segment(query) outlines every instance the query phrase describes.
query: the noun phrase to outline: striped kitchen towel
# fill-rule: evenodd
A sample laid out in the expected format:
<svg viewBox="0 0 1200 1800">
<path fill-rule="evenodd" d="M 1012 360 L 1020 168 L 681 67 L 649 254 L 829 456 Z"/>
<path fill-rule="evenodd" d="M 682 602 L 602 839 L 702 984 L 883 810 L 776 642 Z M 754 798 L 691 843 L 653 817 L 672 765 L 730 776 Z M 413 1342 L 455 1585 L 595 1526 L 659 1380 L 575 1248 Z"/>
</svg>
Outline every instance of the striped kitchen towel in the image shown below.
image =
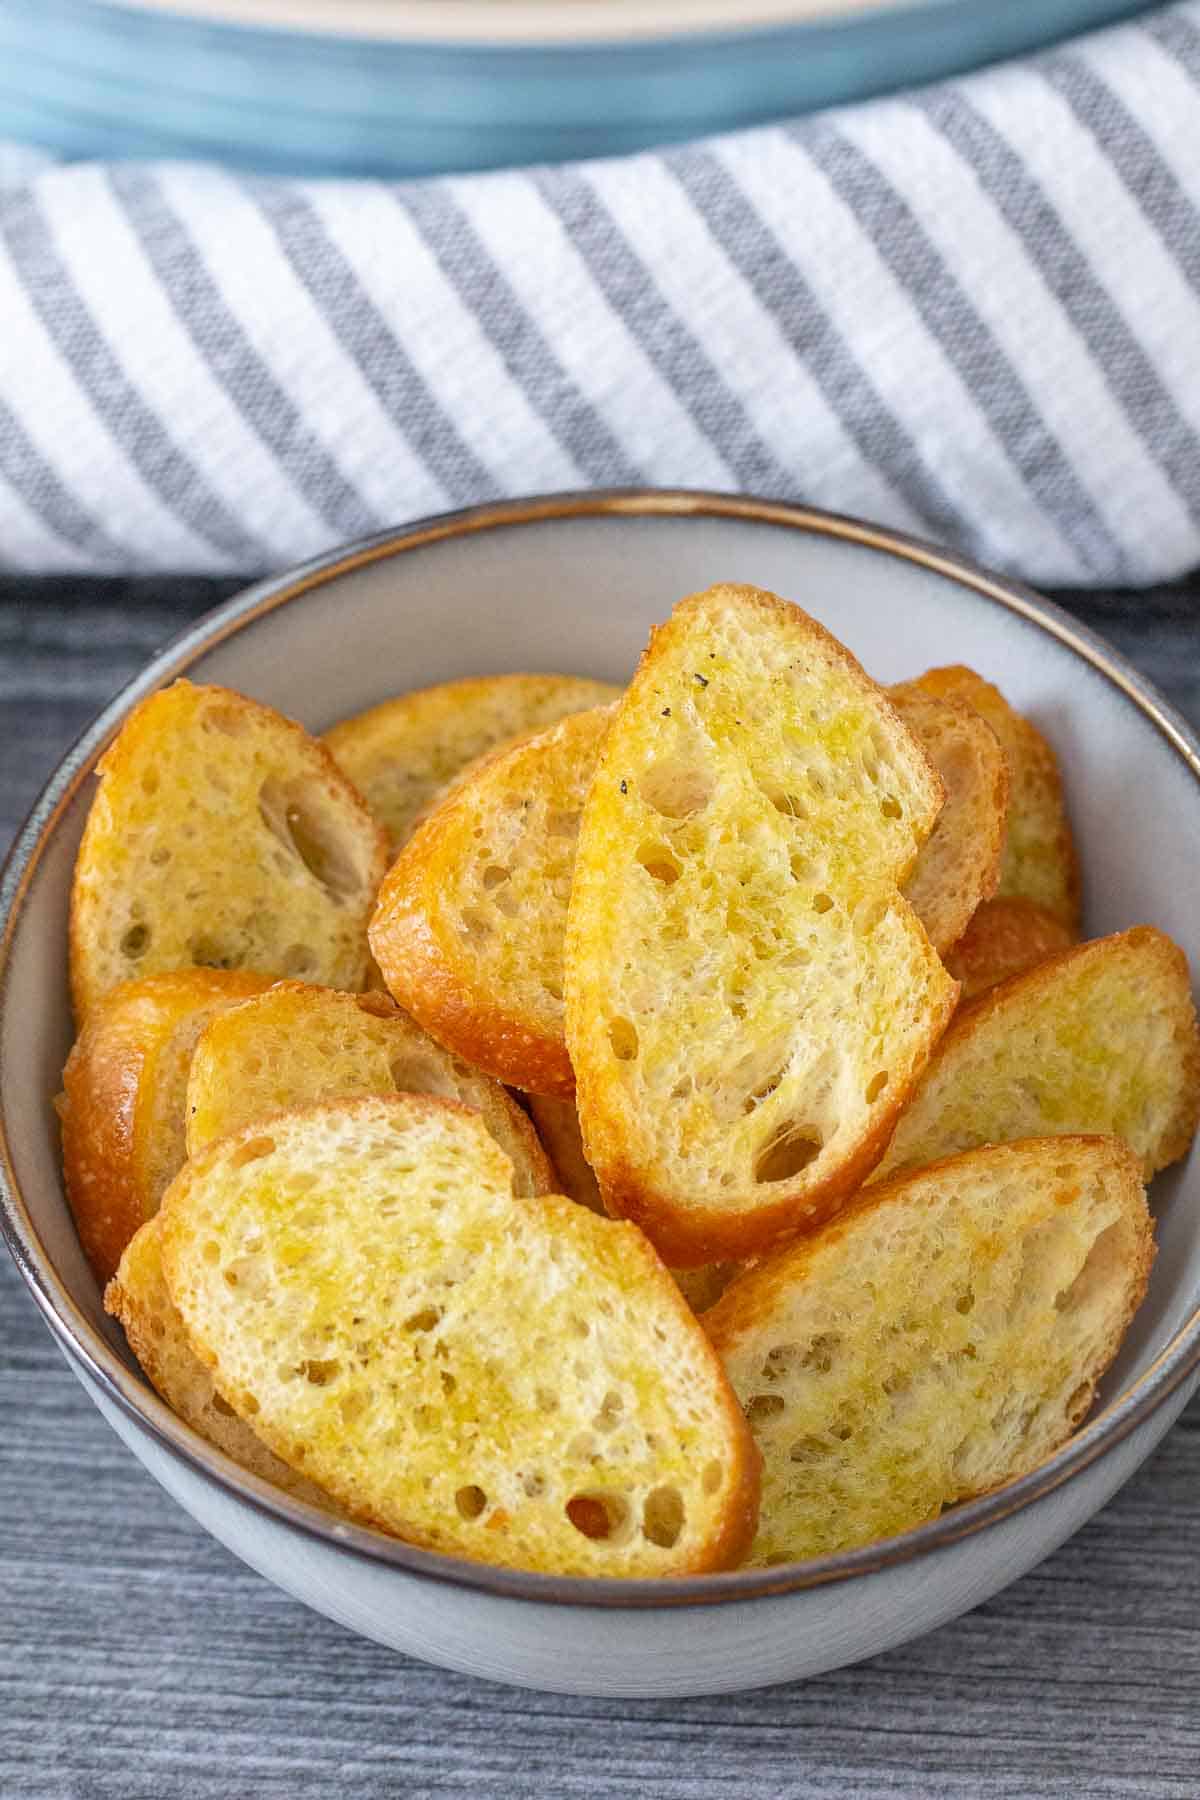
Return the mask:
<svg viewBox="0 0 1200 1800">
<path fill-rule="evenodd" d="M 865 516 L 961 547 L 984 562 L 1046 584 L 1136 584 L 1164 580 L 1200 563 L 1200 0 L 1188 0 L 1052 53 L 902 96 L 659 152 L 580 165 L 396 184 L 253 179 L 198 165 L 52 165 L 13 146 L 0 159 L 0 565 L 48 571 L 262 571 L 416 516 L 504 495 L 606 484 L 665 484 L 760 492 Z"/>
</svg>

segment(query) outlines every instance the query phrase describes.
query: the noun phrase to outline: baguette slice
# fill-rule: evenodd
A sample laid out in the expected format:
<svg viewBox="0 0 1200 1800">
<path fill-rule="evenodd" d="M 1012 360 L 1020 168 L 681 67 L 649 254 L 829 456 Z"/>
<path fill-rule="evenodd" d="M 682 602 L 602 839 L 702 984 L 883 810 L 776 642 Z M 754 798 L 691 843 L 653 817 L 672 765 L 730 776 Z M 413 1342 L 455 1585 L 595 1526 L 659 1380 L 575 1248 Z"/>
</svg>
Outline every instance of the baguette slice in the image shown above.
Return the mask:
<svg viewBox="0 0 1200 1800">
<path fill-rule="evenodd" d="M 540 1137 L 561 1179 L 563 1193 L 600 1215 L 605 1211 L 596 1177 L 585 1157 L 578 1116 L 573 1102 L 542 1096 L 530 1096 L 530 1111 Z M 670 1272 L 693 1312 L 700 1314 L 713 1304 L 737 1272 L 738 1265 L 733 1263 L 714 1263 L 692 1268 L 674 1268 Z"/>
<path fill-rule="evenodd" d="M 786 1249 L 736 1280 L 704 1321 L 749 1418 L 764 1458 L 762 1508 L 751 1563 L 784 1563 L 854 1547 L 910 1529 L 958 1501 L 992 1490 L 1041 1463 L 1079 1426 L 1144 1294 L 1153 1257 L 1153 1235 L 1136 1157 L 1115 1138 L 1059 1137 L 976 1150 L 868 1192 L 821 1232 Z"/>
<path fill-rule="evenodd" d="M 958 699 L 975 709 L 991 726 L 1007 755 L 1010 777 L 1008 827 L 998 890 L 1000 896 L 1031 899 L 1053 914 L 1075 938 L 1080 926 L 1080 888 L 1078 859 L 1066 811 L 1062 782 L 1054 749 L 1032 723 L 1011 707 L 996 687 L 967 667 L 952 666 L 929 670 L 913 684 L 938 697 Z"/>
<path fill-rule="evenodd" d="M 1072 934 L 1058 918 L 1031 900 L 1014 897 L 995 897 L 982 902 L 960 939 L 942 956 L 948 970 L 960 983 L 960 1005 L 1009 978 L 1072 946 Z"/>
<path fill-rule="evenodd" d="M 166 1196 L 161 1216 L 164 1275 L 189 1335 L 222 1395 L 276 1453 L 326 1489 L 352 1515 L 424 1546 L 504 1566 L 589 1575 L 674 1574 L 728 1566 L 746 1549 L 757 1515 L 758 1461 L 744 1420 L 707 1339 L 642 1235 L 557 1196 L 525 1201 L 510 1194 L 511 1167 L 475 1114 L 453 1102 L 401 1095 L 345 1101 L 279 1116 L 217 1141 L 186 1165 Z"/>
<path fill-rule="evenodd" d="M 1200 1117 L 1200 1043 L 1185 954 L 1166 935 L 1148 926 L 1078 945 L 997 986 L 963 1010 L 941 1042 L 897 1128 L 874 1181 L 983 1144 L 1058 1133 L 1099 1132 L 1124 1138 L 1142 1160 L 1145 1179 L 1186 1153 Z"/>
<path fill-rule="evenodd" d="M 530 1120 L 499 1084 L 453 1057 L 381 994 L 350 995 L 297 983 L 278 983 L 266 993 L 215 1018 L 197 1044 L 188 1079 L 186 1101 L 188 1155 L 195 1155 L 213 1140 L 275 1111 L 290 1110 L 333 1097 L 404 1091 L 457 1100 L 477 1110 L 486 1128 L 513 1164 L 513 1192 L 523 1196 L 556 1192 L 553 1171 Z"/>
<path fill-rule="evenodd" d="M 571 1098 L 575 1082 L 563 1032 L 562 942 L 579 819 L 611 711 L 604 708 L 574 715 L 485 759 L 434 808 L 401 851 L 382 887 L 369 935 L 372 951 L 391 993 L 440 1043 L 500 1080 L 528 1091 Z"/>
<path fill-rule="evenodd" d="M 454 681 L 400 696 L 333 726 L 324 739 L 340 767 L 364 795 L 374 815 L 387 828 L 394 851 L 400 849 L 439 791 L 478 757 L 508 741 L 549 726 L 562 717 L 615 701 L 621 689 L 603 682 L 566 675 L 511 674 Z"/>
<path fill-rule="evenodd" d="M 947 799 L 931 834 L 923 846 L 903 891 L 941 957 L 962 937 L 978 907 L 997 891 L 1006 836 L 1009 776 L 1006 756 L 992 728 L 979 714 L 960 701 L 934 698 L 912 682 L 889 687 L 888 696 L 901 718 L 928 754 L 944 784 Z"/>
<path fill-rule="evenodd" d="M 99 1281 L 113 1276 L 125 1247 L 141 1225 L 155 1213 L 163 1193 L 185 1159 L 185 1100 L 191 1052 L 208 1023 L 218 1014 L 269 987 L 269 979 L 244 972 L 198 969 L 163 974 L 120 985 L 95 1006 L 67 1060 L 59 1104 L 66 1190 L 82 1246 Z"/>
<path fill-rule="evenodd" d="M 751 587 L 719 587 L 683 601 L 652 641 L 610 727 L 583 815 L 566 936 L 567 1032 L 586 1149 L 609 1211 L 641 1223 L 670 1264 L 739 1259 L 824 1220 L 870 1171 L 953 1008 L 957 991 L 900 891 L 937 817 L 944 791 L 930 760 L 850 654 L 800 609 Z"/>
<path fill-rule="evenodd" d="M 366 923 L 387 861 L 386 838 L 322 744 L 275 710 L 223 688 L 179 681 L 138 705 L 97 767 L 99 782 L 78 855 L 71 900 L 70 945 L 72 996 L 81 1023 L 100 997 L 125 979 L 188 967 L 244 968 L 271 975 L 308 976 L 336 987 L 362 988 L 367 975 Z"/>
<path fill-rule="evenodd" d="M 158 1216 L 143 1224 L 125 1248 L 117 1274 L 104 1291 L 105 1309 L 122 1323 L 128 1342 L 144 1372 L 157 1392 L 190 1427 L 250 1473 L 311 1504 L 329 1508 L 332 1503 L 322 1491 L 275 1456 L 217 1392 L 208 1369 L 197 1359 L 162 1274 Z"/>
</svg>

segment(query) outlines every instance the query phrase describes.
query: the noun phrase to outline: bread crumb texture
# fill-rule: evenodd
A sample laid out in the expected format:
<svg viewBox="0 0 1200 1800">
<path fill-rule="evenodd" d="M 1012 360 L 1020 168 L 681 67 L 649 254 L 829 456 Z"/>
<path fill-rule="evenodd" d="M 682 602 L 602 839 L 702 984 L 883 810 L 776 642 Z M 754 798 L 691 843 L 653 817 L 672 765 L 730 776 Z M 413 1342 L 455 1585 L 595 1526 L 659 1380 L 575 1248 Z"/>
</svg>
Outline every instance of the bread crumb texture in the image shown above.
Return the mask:
<svg viewBox="0 0 1200 1800">
<path fill-rule="evenodd" d="M 120 1321 L 138 1362 L 158 1393 L 190 1427 L 249 1472 L 295 1497 L 327 1509 L 331 1504 L 326 1494 L 274 1456 L 218 1392 L 209 1371 L 196 1355 L 163 1277 L 157 1216 L 141 1227 L 124 1251 L 117 1276 L 109 1283 L 104 1296 L 105 1309 Z"/>
<path fill-rule="evenodd" d="M 1140 1156 L 1146 1178 L 1187 1152 L 1200 1116 L 1200 1043 L 1186 957 L 1179 947 L 1154 927 L 1138 927 L 1073 948 L 997 986 L 961 1012 L 942 1041 L 897 1129 L 874 1180 L 978 1145 L 1054 1133 L 1098 1132 L 1122 1137 Z"/>
<path fill-rule="evenodd" d="M 370 934 L 372 949 L 392 995 L 441 1041 L 498 1079 L 528 1090 L 570 1097 L 575 1086 L 563 1030 L 563 937 L 580 817 L 611 712 L 603 708 L 576 714 L 477 765 L 425 819 L 394 863 L 381 891 Z"/>
<path fill-rule="evenodd" d="M 76 1012 L 82 1019 L 101 996 L 124 979 L 195 966 L 311 978 L 349 990 L 363 987 L 367 973 L 366 925 L 387 857 L 386 838 L 323 746 L 275 710 L 223 688 L 179 681 L 139 704 L 98 766 L 99 782 L 77 860 L 71 911 L 71 976 Z"/>
<path fill-rule="evenodd" d="M 522 1201 L 510 1194 L 511 1167 L 474 1114 L 447 1101 L 401 1096 L 342 1102 L 279 1117 L 219 1141 L 187 1165 L 168 1193 L 161 1213 L 164 1269 L 174 1301 L 221 1394 L 287 1464 L 315 1481 L 354 1516 L 427 1547 L 509 1567 L 594 1575 L 672 1574 L 728 1566 L 746 1549 L 757 1513 L 758 1458 L 744 1420 L 706 1337 L 640 1233 L 558 1197 Z"/>
<path fill-rule="evenodd" d="M 875 1190 L 819 1233 L 755 1267 L 731 1286 L 704 1321 L 733 1381 L 765 1460 L 760 1526 L 749 1558 L 755 1564 L 786 1563 L 850 1548 L 911 1529 L 955 1502 L 991 1490 L 1043 1462 L 1079 1424 L 1145 1290 L 1153 1253 L 1152 1231 L 1136 1158 L 1117 1140 L 1070 1137 L 980 1149 Z"/>
<path fill-rule="evenodd" d="M 672 1264 L 719 1260 L 764 1248 L 784 1234 L 819 1222 L 870 1166 L 953 1007 L 957 991 L 900 891 L 943 804 L 943 787 L 925 753 L 854 659 L 800 609 L 754 589 L 722 586 L 684 601 L 658 631 L 613 719 L 583 815 L 566 944 L 567 1031 L 587 1152 L 611 1211 L 638 1219 Z"/>
<path fill-rule="evenodd" d="M 339 723 L 324 738 L 337 763 L 364 795 L 374 815 L 387 828 L 394 850 L 406 843 L 416 823 L 444 787 L 476 758 L 516 737 L 542 729 L 567 715 L 612 702 L 621 690 L 608 683 L 567 675 L 510 674 L 463 679 L 405 694 Z"/>
<path fill-rule="evenodd" d="M 280 982 L 259 998 L 213 1020 L 196 1047 L 186 1091 L 188 1154 L 262 1116 L 333 1097 L 404 1091 L 456 1100 L 476 1109 L 492 1137 L 513 1163 L 513 1191 L 524 1196 L 555 1191 L 551 1167 L 529 1118 L 499 1084 L 448 1053 L 383 994 L 352 995 L 299 983 Z"/>
</svg>

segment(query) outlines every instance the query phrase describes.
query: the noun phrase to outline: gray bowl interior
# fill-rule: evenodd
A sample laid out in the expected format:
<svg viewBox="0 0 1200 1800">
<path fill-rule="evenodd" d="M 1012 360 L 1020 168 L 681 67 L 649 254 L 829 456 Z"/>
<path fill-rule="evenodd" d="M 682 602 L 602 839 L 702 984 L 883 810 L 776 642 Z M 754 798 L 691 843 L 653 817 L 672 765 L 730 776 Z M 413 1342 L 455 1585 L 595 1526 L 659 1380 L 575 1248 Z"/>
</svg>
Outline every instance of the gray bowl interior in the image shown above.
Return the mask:
<svg viewBox="0 0 1200 1800">
<path fill-rule="evenodd" d="M 880 548 L 792 525 L 668 511 L 658 516 L 602 515 L 513 524 L 435 542 L 315 582 L 302 595 L 262 612 L 237 601 L 165 654 L 83 742 L 82 761 L 132 699 L 178 673 L 243 688 L 317 729 L 392 693 L 463 674 L 510 670 L 571 670 L 619 680 L 628 675 L 654 622 L 682 595 L 717 580 L 752 581 L 800 602 L 840 636 L 880 680 L 897 679 L 938 663 L 966 661 L 990 677 L 1043 728 L 1060 753 L 1084 866 L 1088 934 L 1151 922 L 1168 931 L 1200 963 L 1200 784 L 1183 725 L 1132 697 L 1139 680 L 1052 608 L 1043 624 L 955 577 Z M 89 778 L 63 804 L 23 898 L 13 933 L 0 1019 L 0 1100 L 13 1170 L 38 1240 L 87 1323 L 127 1358 L 122 1335 L 105 1316 L 63 1200 L 53 1102 L 71 1035 L 65 952 L 70 871 L 90 796 Z M 1196 1308 L 1200 1290 L 1200 1228 L 1193 1157 L 1157 1180 L 1152 1191 L 1161 1245 L 1148 1297 L 1106 1385 L 1110 1400 L 1145 1372 Z M 245 623 L 204 647 L 241 610 Z"/>
</svg>

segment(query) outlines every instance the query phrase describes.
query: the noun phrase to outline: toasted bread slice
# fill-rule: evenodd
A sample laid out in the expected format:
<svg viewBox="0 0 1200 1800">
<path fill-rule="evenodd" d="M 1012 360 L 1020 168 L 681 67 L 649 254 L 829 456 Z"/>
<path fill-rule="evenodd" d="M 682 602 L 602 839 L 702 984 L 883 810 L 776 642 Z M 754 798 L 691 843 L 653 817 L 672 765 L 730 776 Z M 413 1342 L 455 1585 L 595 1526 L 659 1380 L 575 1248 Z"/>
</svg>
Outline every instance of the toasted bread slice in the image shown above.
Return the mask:
<svg viewBox="0 0 1200 1800">
<path fill-rule="evenodd" d="M 605 682 L 567 675 L 513 674 L 458 680 L 404 695 L 336 724 L 324 737 L 338 764 L 361 791 L 398 851 L 442 788 L 479 756 L 520 736 L 542 730 L 564 716 L 613 702 L 621 689 Z"/>
<path fill-rule="evenodd" d="M 764 1457 L 762 1512 L 750 1562 L 783 1564 L 853 1547 L 913 1528 L 955 1502 L 995 1488 L 1043 1462 L 1081 1422 L 1146 1289 L 1154 1239 L 1136 1158 L 1114 1138 L 1062 1137 L 980 1149 L 869 1191 L 826 1228 L 757 1265 L 731 1286 L 704 1322 L 741 1399 Z"/>
<path fill-rule="evenodd" d="M 1008 827 L 998 890 L 1001 896 L 1031 899 L 1056 916 L 1074 937 L 1078 935 L 1080 918 L 1080 889 L 1078 860 L 1066 810 L 1062 782 L 1055 751 L 1033 724 L 1010 706 L 998 689 L 966 666 L 953 666 L 929 670 L 913 684 L 936 696 L 965 701 L 989 723 L 1006 753 L 1010 775 Z"/>
<path fill-rule="evenodd" d="M 983 1144 L 1061 1133 L 1096 1132 L 1122 1137 L 1141 1158 L 1146 1179 L 1187 1151 L 1200 1117 L 1200 1043 L 1185 954 L 1168 937 L 1151 927 L 1139 927 L 1074 947 L 997 986 L 963 1010 L 945 1036 L 918 1087 L 873 1178 L 877 1180 Z"/>
<path fill-rule="evenodd" d="M 393 996 L 447 1047 L 498 1079 L 527 1091 L 570 1098 L 575 1083 L 563 1033 L 562 941 L 579 818 L 611 712 L 606 707 L 565 717 L 557 724 L 487 758 L 432 811 L 398 856 L 381 890 L 370 930 L 371 949 Z"/>
<path fill-rule="evenodd" d="M 944 792 L 932 764 L 885 697 L 844 648 L 801 610 L 754 588 L 718 587 L 683 601 L 652 641 L 610 727 L 582 819 L 566 939 L 567 1030 L 585 1144 L 609 1211 L 641 1222 L 668 1263 L 686 1265 L 744 1257 L 828 1216 L 871 1168 L 954 1006 L 957 991 L 900 890 L 936 820 Z"/>
<path fill-rule="evenodd" d="M 72 995 L 81 1023 L 100 997 L 124 980 L 189 967 L 245 968 L 263 974 L 312 978 L 336 987 L 361 989 L 367 976 L 366 924 L 387 860 L 386 838 L 322 744 L 275 710 L 226 689 L 179 681 L 138 705 L 98 765 L 99 782 L 78 855 L 71 901 L 70 946 Z"/>
<path fill-rule="evenodd" d="M 355 1516 L 422 1545 L 505 1566 L 568 1573 L 619 1575 L 671 1574 L 728 1566 L 744 1551 L 756 1521 L 758 1462 L 744 1420 L 707 1339 L 642 1235 L 558 1196 L 529 1200 L 511 1195 L 511 1166 L 473 1112 L 452 1102 L 404 1095 L 338 1102 L 265 1120 L 216 1142 L 187 1164 L 166 1195 L 161 1215 L 164 1274 L 192 1341 L 223 1396 L 288 1465 L 299 1467 Z"/>
<path fill-rule="evenodd" d="M 1060 920 L 1033 901 L 1016 897 L 996 897 L 982 902 L 960 939 L 942 956 L 948 970 L 960 983 L 960 1006 L 1001 982 L 1072 946 L 1073 935 Z"/>
<path fill-rule="evenodd" d="M 165 1189 L 185 1159 L 185 1097 L 193 1046 L 213 1016 L 269 987 L 269 979 L 241 971 L 195 970 L 163 974 L 123 984 L 104 997 L 93 1009 L 67 1061 L 59 1105 L 67 1195 L 85 1253 L 99 1280 L 113 1276 L 125 1247 L 141 1225 L 155 1213 Z"/>
<path fill-rule="evenodd" d="M 978 906 L 996 892 L 1006 837 L 1009 780 L 1007 758 L 993 730 L 979 714 L 962 702 L 934 697 L 912 682 L 889 687 L 888 696 L 899 715 L 930 757 L 945 787 L 946 800 L 932 833 L 923 846 L 903 891 L 941 957 L 961 938 Z"/>
<path fill-rule="evenodd" d="M 217 1392 L 208 1369 L 197 1358 L 163 1278 L 157 1215 L 140 1228 L 122 1253 L 118 1273 L 105 1289 L 104 1306 L 123 1326 L 129 1344 L 153 1387 L 178 1415 L 200 1435 L 254 1475 L 309 1503 L 328 1508 L 333 1504 L 321 1490 L 276 1457 Z"/>
<path fill-rule="evenodd" d="M 197 1044 L 187 1085 L 187 1150 L 193 1156 L 213 1140 L 278 1110 L 290 1110 L 332 1097 L 404 1091 L 455 1099 L 476 1109 L 488 1131 L 513 1163 L 513 1192 L 524 1196 L 556 1192 L 552 1169 L 530 1120 L 499 1084 L 449 1054 L 383 994 L 351 995 L 297 983 L 278 983 L 265 994 L 214 1019 Z"/>
<path fill-rule="evenodd" d="M 530 1111 L 539 1134 L 561 1179 L 562 1192 L 601 1215 L 605 1210 L 596 1177 L 586 1159 L 577 1112 L 573 1102 L 542 1096 L 530 1096 Z M 672 1269 L 670 1273 L 694 1312 L 701 1313 L 714 1303 L 738 1271 L 736 1263 L 714 1263 L 692 1268 Z"/>
</svg>

